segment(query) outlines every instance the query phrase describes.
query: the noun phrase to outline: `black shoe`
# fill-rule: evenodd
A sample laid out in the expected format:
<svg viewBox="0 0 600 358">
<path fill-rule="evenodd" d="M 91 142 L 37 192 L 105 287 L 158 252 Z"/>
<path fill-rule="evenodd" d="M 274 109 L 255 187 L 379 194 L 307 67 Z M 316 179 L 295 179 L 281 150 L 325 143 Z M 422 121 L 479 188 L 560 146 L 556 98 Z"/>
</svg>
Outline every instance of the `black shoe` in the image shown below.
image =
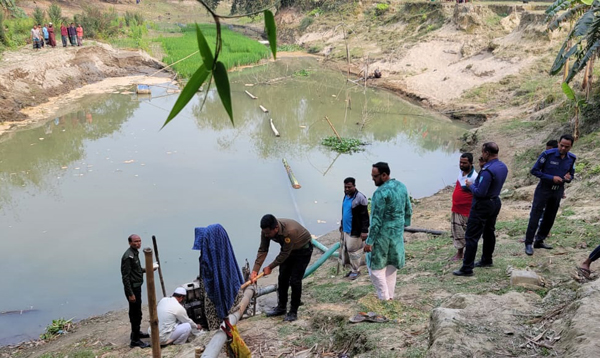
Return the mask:
<svg viewBox="0 0 600 358">
<path fill-rule="evenodd" d="M 130 343 L 130 347 L 132 348 L 139 347 L 143 349 L 143 348 L 147 348 L 151 346 L 151 345 L 140 340 L 136 340 L 138 341 L 131 341 Z"/>
<path fill-rule="evenodd" d="M 141 338 L 150 338 L 150 335 L 146 333 L 140 331 L 138 335 L 140 339 Z"/>
<path fill-rule="evenodd" d="M 554 248 L 553 247 L 544 243 L 545 242 L 539 241 L 541 242 L 535 242 L 533 246 L 535 248 L 539 248 L 546 249 L 550 250 Z"/>
<path fill-rule="evenodd" d="M 297 318 L 297 313 L 295 312 L 289 312 L 285 315 L 284 320 L 284 321 L 289 322 L 295 321 L 299 318 Z"/>
<path fill-rule="evenodd" d="M 534 251 L 532 245 L 528 244 L 527 244 L 525 246 L 525 253 L 530 256 L 533 255 Z"/>
<path fill-rule="evenodd" d="M 279 316 L 286 314 L 286 308 L 278 307 L 276 307 L 276 308 L 270 311 L 266 312 L 266 316 L 268 317 L 272 317 Z"/>
<path fill-rule="evenodd" d="M 473 272 L 465 272 L 459 269 L 460 270 L 457 270 L 453 271 L 453 275 L 458 276 L 473 276 Z"/>
<path fill-rule="evenodd" d="M 493 262 L 484 262 L 480 260 L 480 261 L 475 262 L 474 266 L 477 267 L 482 268 L 489 267 L 493 267 Z"/>
</svg>

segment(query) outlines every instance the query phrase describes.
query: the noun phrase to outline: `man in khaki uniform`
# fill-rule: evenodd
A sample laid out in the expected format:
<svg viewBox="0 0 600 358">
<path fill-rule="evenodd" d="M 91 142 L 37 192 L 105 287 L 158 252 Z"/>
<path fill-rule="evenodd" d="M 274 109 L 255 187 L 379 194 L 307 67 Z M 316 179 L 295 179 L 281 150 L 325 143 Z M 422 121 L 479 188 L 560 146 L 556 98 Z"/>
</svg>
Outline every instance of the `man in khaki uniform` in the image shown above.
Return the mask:
<svg viewBox="0 0 600 358">
<path fill-rule="evenodd" d="M 273 262 L 264 268 L 265 275 L 269 275 L 274 267 L 279 266 L 278 289 L 278 305 L 274 310 L 267 312 L 267 316 L 278 316 L 286 314 L 284 321 L 297 321 L 297 310 L 300 305 L 302 288 L 302 280 L 312 254 L 313 248 L 309 231 L 297 222 L 291 219 L 276 219 L 271 213 L 263 216 L 260 223 L 261 231 L 261 241 L 251 276 L 251 280 L 255 282 L 258 272 L 267 256 L 271 240 L 281 245 L 280 253 Z M 289 311 L 286 315 L 288 296 L 288 290 L 291 285 L 291 301 Z"/>
</svg>

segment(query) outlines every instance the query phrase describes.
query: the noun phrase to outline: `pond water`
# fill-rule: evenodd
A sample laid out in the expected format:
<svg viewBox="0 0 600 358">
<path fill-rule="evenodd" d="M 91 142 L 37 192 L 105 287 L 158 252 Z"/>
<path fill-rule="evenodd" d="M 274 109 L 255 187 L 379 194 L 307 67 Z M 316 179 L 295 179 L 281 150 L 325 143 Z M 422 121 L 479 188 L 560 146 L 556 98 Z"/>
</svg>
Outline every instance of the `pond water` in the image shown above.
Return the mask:
<svg viewBox="0 0 600 358">
<path fill-rule="evenodd" d="M 39 127 L 4 136 L 0 144 L 0 263 L 1 312 L 34 308 L 24 314 L 0 314 L 0 345 L 37 337 L 52 320 L 61 317 L 79 319 L 126 307 L 119 270 L 121 254 L 128 248 L 127 237 L 134 232 L 142 236 L 142 247 L 152 246 L 151 236 L 156 234 L 168 293 L 197 276 L 199 252 L 192 251 L 194 228 L 220 222 L 228 231 L 241 267 L 246 258 L 253 264 L 259 241 L 259 219 L 267 213 L 302 221 L 312 234 L 320 235 L 339 227 L 344 177 L 355 176 L 358 189 L 370 197 L 375 189 L 370 177 L 372 163 L 389 161 L 393 176 L 405 183 L 413 197 L 425 197 L 454 182 L 458 169 L 458 139 L 466 128 L 433 115 L 386 92 L 367 90 L 345 81 L 343 74 L 325 70 L 313 59 L 283 60 L 231 74 L 235 127 L 231 124 L 214 89 L 210 89 L 203 108 L 204 93 L 199 93 L 176 119 L 160 131 L 177 95 L 167 95 L 165 87 L 152 87 L 152 97 L 138 97 L 132 93 L 85 97 Z M 327 116 L 343 137 L 354 137 L 369 143 L 361 153 L 338 155 L 319 143 L 333 132 L 323 117 Z M 292 189 L 281 159 L 288 160 L 302 189 Z M 274 137 L 268 120 L 272 118 L 282 137 Z M 259 98 L 253 101 L 244 91 L 250 91 Z M 259 109 L 259 103 L 270 111 L 267 115 Z"/>
</svg>

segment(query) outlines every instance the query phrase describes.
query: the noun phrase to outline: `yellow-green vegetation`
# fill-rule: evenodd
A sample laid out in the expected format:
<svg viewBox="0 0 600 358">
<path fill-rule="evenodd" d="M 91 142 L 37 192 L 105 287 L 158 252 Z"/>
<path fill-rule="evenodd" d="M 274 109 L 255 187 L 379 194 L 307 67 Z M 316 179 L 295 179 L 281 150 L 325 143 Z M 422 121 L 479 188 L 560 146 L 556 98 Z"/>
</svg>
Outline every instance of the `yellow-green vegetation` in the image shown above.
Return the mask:
<svg viewBox="0 0 600 358">
<path fill-rule="evenodd" d="M 226 28 L 222 28 L 222 36 L 223 44 L 222 51 L 219 55 L 219 59 L 228 68 L 256 63 L 269 56 L 269 51 L 266 46 Z M 194 25 L 181 28 L 182 36 L 178 37 L 163 37 L 159 39 L 162 44 L 164 49 L 167 54 L 162 60 L 168 64 L 172 64 L 198 51 L 198 44 Z M 174 70 L 181 76 L 188 78 L 197 70 L 202 61 L 199 52 L 189 58 L 178 63 L 173 66 Z M 209 45 L 214 54 L 216 33 L 215 26 L 211 24 L 201 24 L 200 28 L 206 38 Z"/>
<path fill-rule="evenodd" d="M 47 326 L 45 331 L 41 336 L 40 334 L 40 339 L 45 340 L 49 340 L 54 338 L 62 334 L 66 333 L 72 329 L 72 319 L 66 320 L 63 318 L 53 320 L 51 324 Z"/>
</svg>

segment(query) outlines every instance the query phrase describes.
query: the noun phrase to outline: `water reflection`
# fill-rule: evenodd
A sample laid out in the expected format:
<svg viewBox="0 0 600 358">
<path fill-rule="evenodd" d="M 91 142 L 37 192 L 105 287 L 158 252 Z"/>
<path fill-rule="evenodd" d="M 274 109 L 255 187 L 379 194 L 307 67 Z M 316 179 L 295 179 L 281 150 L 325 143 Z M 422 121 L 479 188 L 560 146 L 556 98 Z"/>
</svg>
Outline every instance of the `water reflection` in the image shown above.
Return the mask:
<svg viewBox="0 0 600 358">
<path fill-rule="evenodd" d="M 236 138 L 243 134 L 252 138 L 254 150 L 264 159 L 283 156 L 294 158 L 317 147 L 325 136 L 333 135 L 324 117 L 328 117 L 342 136 L 355 137 L 367 142 L 396 142 L 402 134 L 402 140 L 408 141 L 416 152 L 436 151 L 455 152 L 459 145 L 458 139 L 465 130 L 459 126 L 451 126 L 447 121 L 433 116 L 420 108 L 399 100 L 393 94 L 364 88 L 345 81 L 343 75 L 335 72 L 322 70 L 313 59 L 291 62 L 281 61 L 232 75 L 231 80 L 238 88 L 232 92 L 234 107 L 235 127 L 232 127 L 214 88 L 210 90 L 203 108 L 204 95 L 197 97 L 192 112 L 200 129 L 209 129 L 219 132 L 219 145 L 222 150 L 230 150 Z M 273 118 L 275 124 L 285 141 L 266 134 L 270 133 L 269 118 Z M 253 101 L 243 91 L 247 90 L 259 98 Z M 266 107 L 270 113 L 263 113 L 259 105 Z M 303 69 L 309 75 L 297 75 Z M 244 85 L 257 83 L 252 86 Z"/>
</svg>

